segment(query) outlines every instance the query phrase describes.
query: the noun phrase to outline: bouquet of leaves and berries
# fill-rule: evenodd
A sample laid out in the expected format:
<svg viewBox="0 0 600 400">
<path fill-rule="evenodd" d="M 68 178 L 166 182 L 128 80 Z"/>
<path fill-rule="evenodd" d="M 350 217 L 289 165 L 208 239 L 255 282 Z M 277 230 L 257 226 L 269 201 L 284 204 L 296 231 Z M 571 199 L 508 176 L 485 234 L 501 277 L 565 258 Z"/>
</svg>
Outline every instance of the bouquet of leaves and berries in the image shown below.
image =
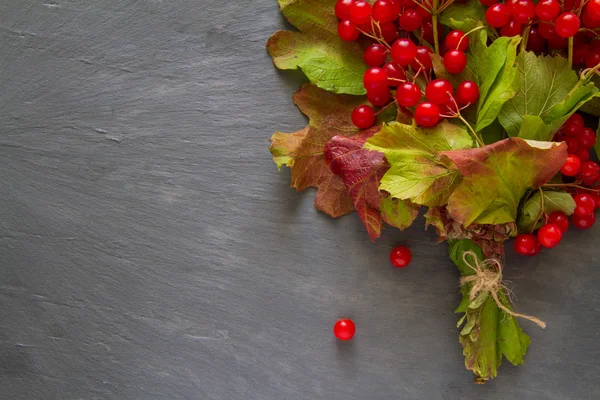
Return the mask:
<svg viewBox="0 0 600 400">
<path fill-rule="evenodd" d="M 452 261 L 458 266 L 463 299 L 456 311 L 463 314 L 458 323 L 467 368 L 482 382 L 495 377 L 503 357 L 514 364 L 522 364 L 530 339 L 518 324 L 523 318 L 545 328 L 540 319 L 515 312 L 502 279 L 504 244 L 511 239 L 517 254 L 532 256 L 558 245 L 570 224 L 583 230 L 595 223 L 595 208 L 600 206 L 599 187 L 600 166 L 589 158 L 596 143 L 596 130 L 600 108 L 596 83 L 600 60 L 600 0 L 509 0 L 502 4 L 493 0 L 278 0 L 282 13 L 298 31 L 278 31 L 268 40 L 267 49 L 279 69 L 301 69 L 309 80 L 292 98 L 309 120 L 308 126 L 294 133 L 274 133 L 270 150 L 277 165 L 291 168 L 291 185 L 299 191 L 316 186 L 315 208 L 335 218 L 356 211 L 372 241 L 379 237 L 384 223 L 402 230 L 411 225 L 421 209 L 425 209 L 426 224 L 435 227 L 440 241 L 448 241 Z M 410 261 L 410 249 L 400 247 L 393 250 L 390 261 L 400 268 Z M 336 336 L 349 340 L 355 332 L 352 321 L 344 320 L 335 325 Z"/>
</svg>

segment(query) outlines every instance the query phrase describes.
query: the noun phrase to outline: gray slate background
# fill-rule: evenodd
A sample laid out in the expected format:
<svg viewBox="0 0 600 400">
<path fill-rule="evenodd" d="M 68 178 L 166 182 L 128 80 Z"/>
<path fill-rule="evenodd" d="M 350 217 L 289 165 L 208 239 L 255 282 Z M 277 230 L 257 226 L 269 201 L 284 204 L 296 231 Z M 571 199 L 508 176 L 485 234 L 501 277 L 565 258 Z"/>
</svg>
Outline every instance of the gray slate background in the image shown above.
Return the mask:
<svg viewBox="0 0 600 400">
<path fill-rule="evenodd" d="M 433 232 L 423 232 L 421 218 L 408 232 L 386 231 L 382 239 L 371 245 L 356 215 L 334 221 L 312 209 L 313 192 L 297 194 L 289 188 L 289 172 L 278 173 L 267 152 L 267 141 L 273 130 L 296 131 L 306 123 L 290 99 L 303 80 L 299 74 L 276 72 L 263 46 L 270 33 L 285 26 L 274 0 L 233 1 L 221 0 L 0 0 L 0 320 L 0 398 L 9 400 L 142 399 L 223 399 L 227 400 L 364 399 L 599 399 L 600 270 L 599 225 L 587 232 L 570 232 L 559 248 L 532 259 L 519 258 L 509 251 L 507 277 L 514 282 L 519 310 L 547 320 L 547 331 L 522 323 L 533 340 L 525 367 L 502 366 L 500 378 L 484 386 L 472 385 L 472 374 L 464 369 L 452 309 L 458 304 L 457 275 L 447 256 L 446 244 L 435 245 Z M 338 344 L 330 333 L 333 322 L 342 315 L 354 318 L 359 330 L 353 343 Z M 399 242 L 412 247 L 415 261 L 405 270 L 394 270 L 388 263 L 388 251 Z"/>
</svg>

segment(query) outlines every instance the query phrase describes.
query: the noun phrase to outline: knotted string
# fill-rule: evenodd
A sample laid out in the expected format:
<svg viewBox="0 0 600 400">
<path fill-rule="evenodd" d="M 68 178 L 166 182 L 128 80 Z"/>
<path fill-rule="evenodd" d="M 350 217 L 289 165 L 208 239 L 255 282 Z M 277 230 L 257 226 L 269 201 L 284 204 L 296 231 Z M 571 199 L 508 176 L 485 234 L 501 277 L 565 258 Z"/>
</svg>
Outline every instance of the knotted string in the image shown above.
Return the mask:
<svg viewBox="0 0 600 400">
<path fill-rule="evenodd" d="M 526 319 L 533 322 L 542 328 L 546 328 L 546 323 L 535 317 L 514 312 L 505 306 L 499 299 L 498 292 L 502 289 L 506 289 L 502 282 L 502 264 L 498 259 L 494 258 L 487 259 L 482 262 L 480 262 L 476 254 L 472 251 L 463 252 L 463 262 L 476 273 L 473 275 L 465 276 L 460 279 L 461 286 L 472 283 L 469 296 L 470 301 L 473 301 L 478 294 L 485 291 L 488 291 L 496 303 L 498 307 L 506 313 L 512 316 Z M 467 256 L 471 257 L 474 263 L 467 262 Z"/>
</svg>

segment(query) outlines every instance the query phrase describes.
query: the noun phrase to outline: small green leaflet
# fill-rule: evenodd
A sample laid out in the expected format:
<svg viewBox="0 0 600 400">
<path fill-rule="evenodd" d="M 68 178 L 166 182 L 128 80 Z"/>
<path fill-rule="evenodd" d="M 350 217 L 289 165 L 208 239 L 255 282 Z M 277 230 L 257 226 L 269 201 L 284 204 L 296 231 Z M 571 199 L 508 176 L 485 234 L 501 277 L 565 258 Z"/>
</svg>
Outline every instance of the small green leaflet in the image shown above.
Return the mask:
<svg viewBox="0 0 600 400">
<path fill-rule="evenodd" d="M 486 10 L 479 0 L 469 0 L 463 3 L 456 3 L 442 12 L 439 21 L 442 24 L 454 29 L 458 29 L 465 33 L 476 27 L 479 23 L 479 21 L 485 21 L 485 14 Z"/>
<path fill-rule="evenodd" d="M 488 380 L 497 376 L 498 368 L 501 364 L 503 356 L 514 365 L 523 364 L 525 355 L 531 340 L 520 327 L 515 317 L 506 314 L 499 308 L 488 292 L 480 293 L 473 301 L 469 300 L 470 283 L 460 288 L 463 298 L 456 312 L 465 314 L 459 321 L 458 327 L 462 327 L 459 340 L 463 347 L 466 368 L 474 372 L 481 380 Z M 462 276 L 470 276 L 475 272 L 463 262 L 463 254 L 468 251 L 473 251 L 480 262 L 485 259 L 481 248 L 469 239 L 450 242 L 450 257 L 457 266 Z M 503 289 L 499 293 L 499 298 L 503 305 L 512 310 L 512 307 Z"/>
<path fill-rule="evenodd" d="M 542 196 L 538 190 L 524 203 L 520 210 L 517 222 L 520 233 L 529 233 L 532 229 L 534 224 L 540 215 L 542 208 L 541 200 Z M 544 213 L 549 216 L 552 212 L 559 211 L 571 216 L 575 208 L 575 202 L 570 194 L 562 191 L 543 191 L 544 197 Z M 540 227 L 545 222 L 543 217 L 539 219 L 536 229 Z"/>
<path fill-rule="evenodd" d="M 506 103 L 498 116 L 499 120 L 510 136 L 548 140 L 577 109 L 594 97 L 598 91 L 594 84 L 585 79 L 580 79 L 570 66 L 568 60 L 561 56 L 537 56 L 532 52 L 521 52 L 517 58 L 519 87 L 518 94 Z M 534 119 L 525 120 L 526 116 L 539 117 Z M 536 129 L 541 132 L 536 133 Z"/>
<path fill-rule="evenodd" d="M 447 208 L 449 215 L 466 227 L 473 223 L 482 224 L 502 224 L 516 221 L 519 203 L 527 190 L 538 187 L 550 180 L 561 168 L 567 155 L 565 143 L 528 141 L 517 138 L 509 138 L 484 147 L 466 150 L 445 151 L 439 154 L 450 159 L 463 176 L 462 181 L 450 195 Z"/>
<path fill-rule="evenodd" d="M 289 22 L 301 32 L 278 31 L 269 39 L 266 46 L 278 69 L 301 69 L 311 82 L 321 88 L 335 93 L 361 95 L 366 93 L 362 80 L 363 75 L 367 68 L 363 60 L 363 52 L 358 42 L 345 42 L 340 39 L 337 33 L 338 22 L 334 12 L 336 0 L 279 0 L 280 9 Z"/>
<path fill-rule="evenodd" d="M 380 189 L 389 192 L 391 197 L 404 200 L 410 199 L 415 204 L 434 206 L 446 204 L 449 195 L 460 181 L 460 174 L 455 170 L 449 169 L 437 160 L 437 152 L 456 149 L 472 148 L 473 142 L 466 129 L 444 121 L 432 128 L 421 128 L 414 125 L 406 125 L 398 123 L 385 124 L 380 131 L 367 141 L 365 148 L 382 152 L 391 166 L 381 180 Z"/>
</svg>

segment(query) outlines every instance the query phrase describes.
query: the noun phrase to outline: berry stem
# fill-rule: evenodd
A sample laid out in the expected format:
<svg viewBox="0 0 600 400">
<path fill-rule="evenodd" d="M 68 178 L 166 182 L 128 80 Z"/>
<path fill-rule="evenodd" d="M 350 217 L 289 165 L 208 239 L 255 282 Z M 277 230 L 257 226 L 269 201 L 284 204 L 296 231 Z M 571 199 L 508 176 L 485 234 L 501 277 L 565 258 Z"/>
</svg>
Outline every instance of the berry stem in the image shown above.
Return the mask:
<svg viewBox="0 0 600 400">
<path fill-rule="evenodd" d="M 472 29 L 463 35 L 460 39 L 458 43 L 456 49 L 460 48 L 460 45 L 465 38 L 466 37 L 468 37 L 468 35 L 476 31 L 487 28 L 483 24 Z"/>
<path fill-rule="evenodd" d="M 439 46 L 438 29 L 438 18 L 437 12 L 433 14 L 432 15 L 433 34 L 434 38 L 434 46 L 435 52 L 436 54 L 440 54 Z M 437 0 L 434 0 L 434 8 L 437 8 Z"/>
<path fill-rule="evenodd" d="M 568 40 L 568 58 L 569 68 L 572 68 L 573 58 L 573 47 L 574 37 L 569 37 Z"/>
<path fill-rule="evenodd" d="M 584 190 L 594 192 L 600 192 L 600 189 L 595 189 L 589 188 L 575 184 L 544 184 L 543 187 L 552 188 L 552 187 L 567 188 L 572 188 Z"/>
<path fill-rule="evenodd" d="M 530 233 L 531 234 L 533 233 L 540 219 L 545 212 L 544 211 L 544 195 L 543 191 L 540 186 L 538 189 L 540 193 L 541 198 L 540 203 L 541 201 L 541 209 L 531 230 Z"/>
<path fill-rule="evenodd" d="M 529 36 L 530 30 L 530 24 L 529 24 L 525 26 L 525 27 L 522 34 L 522 38 L 520 46 L 520 51 L 522 52 L 526 51 L 527 44 Z"/>
<path fill-rule="evenodd" d="M 474 138 L 478 146 L 476 147 L 483 147 L 486 145 L 473 129 L 470 124 L 466 121 L 459 111 L 457 114 L 457 118 L 459 118 L 467 127 L 471 134 Z"/>
</svg>

